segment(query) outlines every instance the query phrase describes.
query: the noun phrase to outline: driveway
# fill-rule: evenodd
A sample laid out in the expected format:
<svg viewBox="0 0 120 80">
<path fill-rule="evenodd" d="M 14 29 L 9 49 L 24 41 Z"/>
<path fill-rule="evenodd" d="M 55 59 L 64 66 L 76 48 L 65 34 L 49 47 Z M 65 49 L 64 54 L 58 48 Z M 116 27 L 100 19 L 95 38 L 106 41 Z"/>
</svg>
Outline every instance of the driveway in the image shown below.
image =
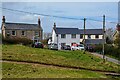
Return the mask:
<svg viewBox="0 0 120 80">
<path fill-rule="evenodd" d="M 113 58 L 112 58 L 105 56 L 105 60 L 118 64 L 120 64 L 120 61 Z M 102 58 L 103 58 L 103 55 L 102 54 L 94 53 L 90 53 L 96 56 L 98 56 Z"/>
</svg>

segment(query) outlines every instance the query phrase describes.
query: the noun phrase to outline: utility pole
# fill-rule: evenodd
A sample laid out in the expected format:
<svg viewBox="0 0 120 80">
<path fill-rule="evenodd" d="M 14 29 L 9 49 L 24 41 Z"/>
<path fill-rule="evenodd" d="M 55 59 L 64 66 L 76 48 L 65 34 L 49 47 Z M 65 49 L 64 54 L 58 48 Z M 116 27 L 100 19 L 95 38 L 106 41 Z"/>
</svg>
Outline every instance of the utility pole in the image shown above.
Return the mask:
<svg viewBox="0 0 120 80">
<path fill-rule="evenodd" d="M 85 33 L 86 29 L 85 31 L 86 24 L 85 26 L 86 22 L 86 18 L 84 18 L 84 37 L 83 41 L 84 47 L 86 46 L 85 43 Z M 85 54 L 85 49 L 84 52 Z"/>
<path fill-rule="evenodd" d="M 105 15 L 103 15 L 103 59 L 105 63 Z"/>
</svg>

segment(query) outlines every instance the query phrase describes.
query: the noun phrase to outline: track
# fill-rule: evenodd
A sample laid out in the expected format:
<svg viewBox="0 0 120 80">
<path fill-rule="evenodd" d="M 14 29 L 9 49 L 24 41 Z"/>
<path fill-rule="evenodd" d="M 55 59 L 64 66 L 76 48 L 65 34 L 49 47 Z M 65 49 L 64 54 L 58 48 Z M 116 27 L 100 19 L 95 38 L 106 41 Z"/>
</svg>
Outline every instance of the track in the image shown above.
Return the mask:
<svg viewBox="0 0 120 80">
<path fill-rule="evenodd" d="M 118 76 L 120 76 L 120 73 L 118 73 L 113 71 L 109 71 L 97 70 L 89 69 L 80 67 L 70 66 L 63 65 L 53 64 L 44 63 L 38 62 L 29 61 L 25 61 L 13 60 L 3 59 L 2 62 L 14 63 L 23 64 L 30 64 L 34 65 L 35 64 L 47 66 L 59 67 L 64 68 L 72 69 L 76 69 L 81 70 L 79 69 L 83 70 L 87 70 L 95 72 L 99 72 L 107 75 Z"/>
</svg>

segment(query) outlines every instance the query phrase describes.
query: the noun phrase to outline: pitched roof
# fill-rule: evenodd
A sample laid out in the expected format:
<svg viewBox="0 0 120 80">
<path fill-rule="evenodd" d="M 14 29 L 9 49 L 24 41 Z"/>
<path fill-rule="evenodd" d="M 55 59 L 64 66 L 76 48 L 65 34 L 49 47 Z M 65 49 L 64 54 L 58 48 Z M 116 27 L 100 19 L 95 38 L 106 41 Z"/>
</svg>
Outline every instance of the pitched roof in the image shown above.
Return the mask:
<svg viewBox="0 0 120 80">
<path fill-rule="evenodd" d="M 86 29 L 85 32 L 85 34 L 103 34 L 103 29 Z M 84 30 L 83 29 L 79 29 L 80 34 L 84 34 Z"/>
<path fill-rule="evenodd" d="M 58 27 L 60 28 L 57 27 L 55 31 L 56 31 L 57 34 L 84 34 L 84 30 L 83 29 L 73 28 L 62 28 Z M 88 34 L 103 34 L 103 30 L 101 29 L 86 29 L 85 33 Z"/>
<path fill-rule="evenodd" d="M 20 23 L 10 23 L 6 22 L 5 24 L 5 28 L 8 29 L 13 29 L 26 30 L 34 30 L 39 29 L 38 24 L 32 24 Z"/>
<path fill-rule="evenodd" d="M 56 33 L 59 34 L 79 34 L 79 29 L 77 28 L 58 28 L 57 26 L 56 31 Z"/>
</svg>

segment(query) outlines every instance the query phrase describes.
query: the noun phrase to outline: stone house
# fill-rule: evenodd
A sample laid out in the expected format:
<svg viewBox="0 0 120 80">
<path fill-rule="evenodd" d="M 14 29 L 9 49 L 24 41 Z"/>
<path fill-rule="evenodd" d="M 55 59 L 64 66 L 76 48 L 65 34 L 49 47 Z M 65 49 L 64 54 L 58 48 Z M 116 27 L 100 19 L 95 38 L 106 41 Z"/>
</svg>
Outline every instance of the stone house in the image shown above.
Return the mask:
<svg viewBox="0 0 120 80">
<path fill-rule="evenodd" d="M 34 24 L 22 23 L 16 23 L 6 22 L 5 19 L 6 21 L 5 16 L 3 16 L 1 30 L 2 30 L 2 34 L 3 38 L 11 37 L 12 39 L 12 37 L 25 38 L 30 39 L 36 42 L 42 40 L 43 30 L 41 26 L 41 22 L 39 17 L 38 20 L 38 24 Z"/>
</svg>

